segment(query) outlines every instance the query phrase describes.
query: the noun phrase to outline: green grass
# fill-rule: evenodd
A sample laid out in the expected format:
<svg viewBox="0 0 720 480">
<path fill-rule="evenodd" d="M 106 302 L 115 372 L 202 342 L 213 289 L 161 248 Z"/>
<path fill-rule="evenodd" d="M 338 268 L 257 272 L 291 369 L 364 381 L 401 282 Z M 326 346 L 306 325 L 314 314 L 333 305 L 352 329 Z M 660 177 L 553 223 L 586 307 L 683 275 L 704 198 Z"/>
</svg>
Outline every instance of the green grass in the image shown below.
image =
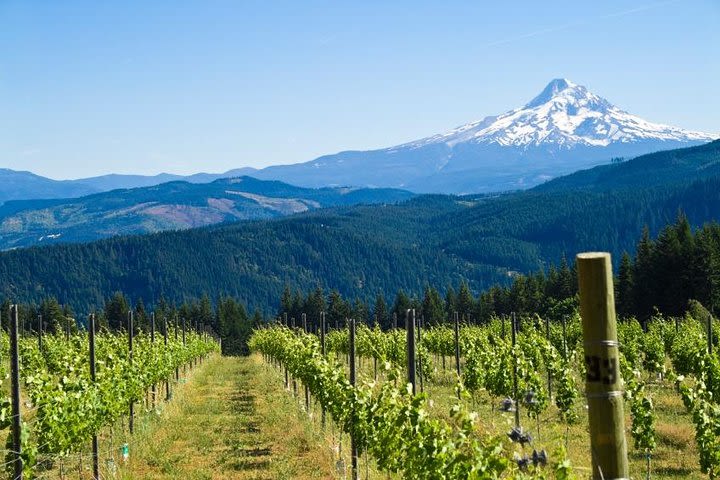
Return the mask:
<svg viewBox="0 0 720 480">
<path fill-rule="evenodd" d="M 169 402 L 160 401 L 154 410 L 143 405 L 136 405 L 135 434 L 129 437 L 126 421 L 104 430 L 100 439 L 101 477 L 125 480 L 146 479 L 150 480 L 269 479 L 333 479 L 334 464 L 330 445 L 321 430 L 317 429 L 291 396 L 285 392 L 277 373 L 256 357 L 222 357 L 215 354 L 188 374 L 186 381 L 173 385 L 173 399 Z M 73 455 L 61 463 L 56 459 L 49 470 L 37 471 L 39 478 L 91 478 L 91 459 L 89 444 L 82 455 Z M 130 454 L 127 464 L 122 460 L 121 447 L 126 441 L 129 445 Z M 158 386 L 158 399 L 164 399 L 164 386 Z"/>
</svg>

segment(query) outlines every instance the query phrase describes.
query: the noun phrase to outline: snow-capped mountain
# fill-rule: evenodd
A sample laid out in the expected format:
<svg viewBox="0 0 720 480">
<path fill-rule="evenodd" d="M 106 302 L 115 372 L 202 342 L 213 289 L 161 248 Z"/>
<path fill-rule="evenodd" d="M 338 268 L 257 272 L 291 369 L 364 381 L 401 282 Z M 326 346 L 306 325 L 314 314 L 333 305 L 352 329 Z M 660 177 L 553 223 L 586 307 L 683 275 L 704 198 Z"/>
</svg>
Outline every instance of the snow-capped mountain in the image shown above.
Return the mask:
<svg viewBox="0 0 720 480">
<path fill-rule="evenodd" d="M 614 157 L 631 157 L 655 151 L 699 144 L 713 140 L 716 136 L 649 122 L 626 112 L 581 86 L 564 79 L 555 79 L 550 82 L 541 93 L 524 106 L 505 113 L 461 126 L 446 133 L 385 149 L 364 152 L 350 151 L 322 157 L 302 164 L 270 167 L 253 174 L 261 178 L 276 179 L 307 186 L 337 185 L 364 185 L 401 187 L 423 192 L 466 193 L 527 188 L 554 177 L 607 162 Z"/>
<path fill-rule="evenodd" d="M 541 94 L 524 106 L 496 117 L 488 117 L 480 121 L 465 125 L 447 133 L 404 145 L 409 148 L 435 143 L 444 143 L 451 146 L 466 142 L 522 147 L 526 149 L 545 144 L 554 144 L 560 149 L 570 149 L 579 145 L 599 147 L 604 147 L 616 142 L 630 143 L 645 140 L 678 141 L 711 141 L 713 136 L 700 132 L 689 131 L 666 125 L 652 123 L 624 111 L 586 89 L 565 79 L 555 79 L 548 84 Z"/>
</svg>

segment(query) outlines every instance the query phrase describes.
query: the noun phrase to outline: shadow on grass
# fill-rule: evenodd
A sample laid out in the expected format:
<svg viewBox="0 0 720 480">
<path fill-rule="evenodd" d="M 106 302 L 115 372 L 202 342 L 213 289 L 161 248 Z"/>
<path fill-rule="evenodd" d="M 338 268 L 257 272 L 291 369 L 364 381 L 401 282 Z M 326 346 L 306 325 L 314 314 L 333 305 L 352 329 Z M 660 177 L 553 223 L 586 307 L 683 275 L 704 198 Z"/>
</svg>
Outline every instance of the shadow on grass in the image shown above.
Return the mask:
<svg viewBox="0 0 720 480">
<path fill-rule="evenodd" d="M 259 435 L 261 431 L 258 422 L 255 418 L 257 414 L 256 409 L 256 397 L 247 391 L 247 386 L 242 380 L 237 383 L 237 391 L 231 396 L 231 410 L 238 420 L 235 426 L 237 436 L 233 441 L 225 443 L 232 449 L 228 459 L 228 466 L 237 471 L 255 471 L 266 470 L 270 468 L 272 450 L 264 445 Z"/>
</svg>

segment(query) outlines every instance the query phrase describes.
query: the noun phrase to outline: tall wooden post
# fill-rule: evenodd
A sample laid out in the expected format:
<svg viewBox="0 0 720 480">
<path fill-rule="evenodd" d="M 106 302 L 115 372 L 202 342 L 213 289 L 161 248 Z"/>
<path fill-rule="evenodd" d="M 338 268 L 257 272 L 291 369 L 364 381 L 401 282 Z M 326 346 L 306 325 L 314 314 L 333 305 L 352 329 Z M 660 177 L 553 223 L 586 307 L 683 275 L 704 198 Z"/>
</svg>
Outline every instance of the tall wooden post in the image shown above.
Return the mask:
<svg viewBox="0 0 720 480">
<path fill-rule="evenodd" d="M 23 480 L 23 467 L 21 433 L 21 414 L 20 410 L 21 406 L 20 393 L 19 364 L 18 325 L 18 305 L 11 305 L 10 310 L 10 337 L 11 363 L 10 367 L 11 373 L 12 429 L 12 448 L 13 448 L 11 460 L 14 465 L 14 479 Z"/>
<path fill-rule="evenodd" d="M 324 358 L 326 355 L 326 339 L 325 335 L 326 331 L 326 318 L 324 310 L 320 315 L 320 333 L 321 353 Z M 326 413 L 323 405 L 321 412 L 321 423 L 323 428 L 325 428 L 326 420 Z"/>
<path fill-rule="evenodd" d="M 308 415 L 310 414 L 310 394 L 308 384 L 304 382 L 305 406 L 305 410 Z M 306 314 L 302 313 L 301 317 L 303 330 L 305 334 L 309 333 L 308 329 L 307 318 Z"/>
<path fill-rule="evenodd" d="M 418 318 L 417 327 L 417 345 L 416 350 L 419 349 L 422 343 L 422 326 L 424 318 L 422 315 Z M 420 386 L 420 391 L 424 393 L 424 383 L 422 365 L 422 356 L 418 355 L 418 374 Z"/>
<path fill-rule="evenodd" d="M 174 324 L 174 332 L 175 342 L 176 346 L 178 344 L 179 336 L 179 320 L 176 314 Z M 179 364 L 176 368 L 175 375 L 175 380 L 177 384 L 179 382 L 180 374 L 180 369 Z"/>
<path fill-rule="evenodd" d="M 42 355 L 43 345 L 43 322 L 42 315 L 39 314 L 37 317 L 38 323 L 38 347 Z"/>
<path fill-rule="evenodd" d="M 132 369 L 133 359 L 133 345 L 134 329 L 133 314 L 132 310 L 128 312 L 128 336 L 129 358 L 130 363 Z M 131 399 L 129 406 L 129 431 L 131 435 L 134 431 L 134 403 Z"/>
<path fill-rule="evenodd" d="M 547 374 L 548 380 L 548 397 L 551 401 L 552 399 L 552 374 L 549 368 Z M 545 320 L 546 324 L 546 339 L 550 344 L 550 321 L 548 316 Z"/>
<path fill-rule="evenodd" d="M 562 317 L 562 323 L 563 345 L 563 360 L 567 361 L 567 322 L 566 317 L 564 314 Z"/>
<path fill-rule="evenodd" d="M 94 384 L 96 381 L 96 363 L 95 340 L 95 332 L 96 328 L 95 321 L 95 314 L 90 314 L 89 319 L 89 354 L 91 379 Z M 93 475 L 93 480 L 100 480 L 99 467 L 99 453 L 97 432 L 94 432 L 92 438 Z"/>
<path fill-rule="evenodd" d="M 356 355 L 355 340 L 356 330 L 355 319 L 350 319 L 348 323 L 349 325 L 349 339 L 350 369 L 350 382 L 353 387 L 356 385 L 356 364 L 355 359 Z M 355 436 L 351 433 L 351 476 L 352 480 L 358 480 L 358 449 Z"/>
<path fill-rule="evenodd" d="M 151 341 L 153 350 L 154 352 L 155 334 L 155 330 L 156 326 L 155 319 L 155 312 L 152 312 L 151 317 Z M 152 384 L 151 390 L 152 404 L 153 409 L 155 408 L 156 396 L 156 384 Z"/>
<path fill-rule="evenodd" d="M 455 357 L 456 369 L 458 377 L 462 376 L 461 375 L 460 364 L 460 358 L 459 335 L 459 315 L 457 311 L 454 312 L 454 333 L 455 353 Z"/>
<path fill-rule="evenodd" d="M 166 351 L 168 348 L 168 324 L 167 317 L 163 317 L 164 323 L 164 347 Z M 172 398 L 172 394 L 170 384 L 170 380 L 169 376 L 166 380 L 166 401 L 168 401 Z"/>
<path fill-rule="evenodd" d="M 408 309 L 406 312 L 406 328 L 407 350 L 407 359 L 408 381 L 412 386 L 412 394 L 416 395 L 416 354 L 415 331 L 415 309 Z"/>
<path fill-rule="evenodd" d="M 619 353 L 611 260 L 609 253 L 591 252 L 577 254 L 577 260 L 580 300 L 580 307 L 582 319 L 586 370 L 586 392 L 589 415 L 593 475 L 593 479 L 625 479 L 629 477 L 627 450 L 624 428 L 624 414 L 622 382 L 619 366 Z"/>
<path fill-rule="evenodd" d="M 517 318 L 514 312 L 511 313 L 511 330 L 512 346 L 513 350 L 512 354 L 513 366 L 513 399 L 515 406 L 515 427 L 520 428 L 520 402 L 518 397 L 517 380 L 517 369 L 518 371 L 517 359 L 515 350 L 516 344 L 516 336 L 517 332 L 516 327 Z"/>
<path fill-rule="evenodd" d="M 713 347 L 712 338 L 713 337 L 712 314 L 708 313 L 707 326 L 707 349 L 709 354 L 712 355 L 713 351 Z"/>
</svg>

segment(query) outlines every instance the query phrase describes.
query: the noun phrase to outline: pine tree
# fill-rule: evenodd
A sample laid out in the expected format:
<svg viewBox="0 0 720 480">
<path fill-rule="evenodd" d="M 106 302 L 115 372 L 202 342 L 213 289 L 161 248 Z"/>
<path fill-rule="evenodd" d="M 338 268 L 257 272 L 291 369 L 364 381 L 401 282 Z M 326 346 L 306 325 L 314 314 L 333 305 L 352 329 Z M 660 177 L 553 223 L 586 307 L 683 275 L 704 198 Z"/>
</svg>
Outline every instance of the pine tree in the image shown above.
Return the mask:
<svg viewBox="0 0 720 480">
<path fill-rule="evenodd" d="M 406 320 L 406 311 L 412 308 L 411 300 L 404 291 L 405 290 L 400 289 L 397 294 L 393 306 L 392 311 L 397 317 L 398 326 L 404 325 Z"/>
<path fill-rule="evenodd" d="M 422 303 L 422 312 L 425 322 L 429 325 L 439 325 L 446 322 L 444 303 L 438 291 L 434 288 L 426 286 Z"/>
<path fill-rule="evenodd" d="M 148 330 L 148 324 L 149 326 L 148 318 L 144 303 L 141 297 L 136 302 L 134 310 L 133 327 L 135 331 L 142 330 Z M 126 321 L 127 323 L 127 316 Z"/>
<path fill-rule="evenodd" d="M 457 296 L 452 286 L 448 286 L 445 297 L 445 312 L 447 318 L 454 318 L 454 314 L 458 311 L 457 304 Z"/>
<path fill-rule="evenodd" d="M 618 314 L 622 316 L 630 316 L 634 310 L 633 297 L 634 282 L 633 279 L 633 266 L 631 256 L 625 251 L 622 256 L 618 272 L 618 278 L 616 286 L 616 298 Z"/>
<path fill-rule="evenodd" d="M 45 331 L 54 332 L 62 331 L 66 323 L 65 320 L 62 309 L 56 298 L 52 297 L 48 297 L 42 301 L 39 309 L 39 313 L 42 317 Z"/>
<path fill-rule="evenodd" d="M 462 281 L 459 290 L 457 298 L 457 309 L 461 319 L 464 319 L 469 322 L 473 319 L 470 318 L 475 309 L 475 303 L 467 282 Z"/>
<path fill-rule="evenodd" d="M 384 297 L 382 293 L 379 293 L 376 298 L 375 304 L 374 305 L 373 312 L 375 319 L 381 327 L 382 329 L 386 330 L 391 328 L 389 315 L 388 314 L 387 305 Z"/>
<path fill-rule="evenodd" d="M 352 312 L 352 317 L 358 322 L 368 323 L 369 315 L 369 309 L 366 303 L 359 298 L 356 298 L 353 305 Z"/>
<path fill-rule="evenodd" d="M 345 325 L 345 320 L 350 317 L 351 313 L 350 307 L 337 290 L 334 290 L 330 293 L 328 307 L 328 312 L 326 319 L 328 323 L 327 328 L 335 328 L 336 325 L 341 328 Z"/>
<path fill-rule="evenodd" d="M 643 230 L 641 239 L 637 246 L 635 262 L 633 272 L 633 296 L 634 312 L 637 317 L 642 320 L 650 316 L 654 303 L 654 297 L 653 293 L 655 286 L 653 263 L 653 243 L 650 238 L 648 225 L 646 225 Z"/>
<path fill-rule="evenodd" d="M 305 304 L 304 312 L 306 313 L 309 329 L 311 325 L 319 325 L 321 312 L 326 311 L 327 308 L 322 288 L 319 285 L 314 291 L 309 294 Z"/>
<path fill-rule="evenodd" d="M 116 292 L 111 299 L 106 302 L 104 309 L 104 320 L 109 328 L 115 330 L 122 329 L 125 325 L 129 310 L 128 302 L 122 292 Z M 102 321 L 98 324 L 102 325 Z"/>
<path fill-rule="evenodd" d="M 286 314 L 289 320 L 293 306 L 292 304 L 293 300 L 289 284 L 285 284 L 281 298 L 280 303 L 280 308 L 279 315 L 282 319 Z"/>
</svg>

